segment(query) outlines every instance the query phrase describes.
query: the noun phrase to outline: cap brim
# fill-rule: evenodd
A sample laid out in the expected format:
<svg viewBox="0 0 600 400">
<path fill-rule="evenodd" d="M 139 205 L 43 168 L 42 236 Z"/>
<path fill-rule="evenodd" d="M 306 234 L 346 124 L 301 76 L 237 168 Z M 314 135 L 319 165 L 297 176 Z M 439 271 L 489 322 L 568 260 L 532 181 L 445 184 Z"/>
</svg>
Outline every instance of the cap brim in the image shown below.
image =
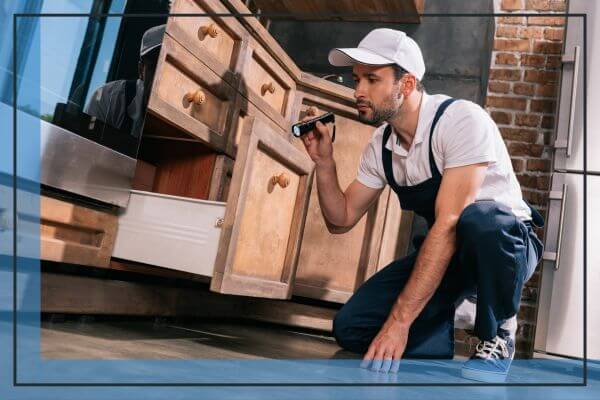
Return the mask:
<svg viewBox="0 0 600 400">
<path fill-rule="evenodd" d="M 160 43 L 149 47 L 140 52 L 140 57 L 145 55 L 158 48 L 161 47 L 162 43 Z"/>
<path fill-rule="evenodd" d="M 383 65 L 394 64 L 394 61 L 388 59 L 368 50 L 360 48 L 337 48 L 331 50 L 328 57 L 329 63 L 334 66 L 350 66 L 356 63 L 370 65 Z"/>
</svg>

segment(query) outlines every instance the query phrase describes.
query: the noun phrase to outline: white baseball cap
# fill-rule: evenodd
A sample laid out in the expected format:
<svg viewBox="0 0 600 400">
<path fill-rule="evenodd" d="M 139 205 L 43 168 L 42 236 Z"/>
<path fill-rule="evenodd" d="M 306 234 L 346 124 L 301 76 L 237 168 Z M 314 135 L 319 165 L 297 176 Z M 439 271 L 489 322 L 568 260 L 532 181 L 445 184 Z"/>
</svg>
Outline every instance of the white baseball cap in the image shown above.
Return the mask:
<svg viewBox="0 0 600 400">
<path fill-rule="evenodd" d="M 371 65 L 382 65 L 397 64 L 414 75 L 417 79 L 422 80 L 425 70 L 425 65 L 421 51 L 417 43 L 402 31 L 385 28 L 379 28 L 371 31 L 362 39 L 357 48 L 338 48 L 332 49 L 329 53 L 328 59 L 331 64 L 335 66 L 350 66 L 356 63 Z"/>
</svg>

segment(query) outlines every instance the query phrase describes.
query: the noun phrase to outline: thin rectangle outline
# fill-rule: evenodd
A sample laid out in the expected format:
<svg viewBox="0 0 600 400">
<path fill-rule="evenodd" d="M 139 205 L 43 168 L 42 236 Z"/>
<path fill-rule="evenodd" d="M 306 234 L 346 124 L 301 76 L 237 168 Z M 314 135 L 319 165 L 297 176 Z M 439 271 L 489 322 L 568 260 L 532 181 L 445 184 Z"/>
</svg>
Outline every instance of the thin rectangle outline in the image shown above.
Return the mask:
<svg viewBox="0 0 600 400">
<path fill-rule="evenodd" d="M 17 319 L 16 292 L 17 276 L 16 272 L 17 256 L 17 210 L 17 142 L 16 138 L 17 128 L 16 44 L 17 32 L 17 17 L 132 17 L 136 18 L 162 16 L 171 17 L 217 16 L 226 17 L 279 17 L 302 16 L 306 14 L 275 13 L 207 13 L 147 14 L 105 13 L 76 13 L 72 14 L 58 13 L 13 13 L 13 159 L 13 311 L 13 387 L 20 387 L 339 387 L 533 387 L 587 387 L 587 246 L 587 100 L 587 13 L 429 13 L 417 13 L 410 16 L 432 17 L 551 17 L 567 19 L 571 17 L 583 17 L 583 67 L 584 71 L 583 148 L 583 265 L 584 274 L 583 285 L 584 306 L 583 315 L 583 382 L 579 383 L 459 383 L 319 383 L 193 383 L 120 383 L 116 384 L 102 383 L 17 383 Z M 324 13 L 324 17 L 362 16 L 371 17 L 388 17 L 393 14 L 333 13 Z M 373 22 L 371 21 L 356 21 L 360 22 Z"/>
</svg>

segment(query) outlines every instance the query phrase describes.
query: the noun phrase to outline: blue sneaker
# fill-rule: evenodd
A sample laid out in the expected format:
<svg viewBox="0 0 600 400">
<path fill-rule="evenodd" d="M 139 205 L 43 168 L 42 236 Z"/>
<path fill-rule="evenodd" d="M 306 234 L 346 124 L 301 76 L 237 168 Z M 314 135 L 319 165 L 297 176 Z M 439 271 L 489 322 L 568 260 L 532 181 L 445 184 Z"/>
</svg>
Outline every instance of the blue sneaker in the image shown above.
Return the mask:
<svg viewBox="0 0 600 400">
<path fill-rule="evenodd" d="M 514 340 L 509 336 L 504 338 L 498 336 L 488 341 L 481 341 L 476 347 L 476 351 L 471 357 L 462 367 L 462 377 L 473 380 L 492 383 L 501 383 L 505 382 L 515 351 Z"/>
</svg>

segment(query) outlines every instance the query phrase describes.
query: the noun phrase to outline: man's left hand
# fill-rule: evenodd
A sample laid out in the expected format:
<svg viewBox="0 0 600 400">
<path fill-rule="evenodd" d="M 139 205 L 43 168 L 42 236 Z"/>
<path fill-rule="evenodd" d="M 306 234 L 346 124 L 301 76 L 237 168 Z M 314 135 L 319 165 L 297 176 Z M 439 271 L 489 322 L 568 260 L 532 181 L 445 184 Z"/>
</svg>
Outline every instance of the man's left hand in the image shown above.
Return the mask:
<svg viewBox="0 0 600 400">
<path fill-rule="evenodd" d="M 382 372 L 398 373 L 399 363 L 406 347 L 410 325 L 402 323 L 390 315 L 387 320 L 371 343 L 368 350 L 363 359 L 360 367 L 367 368 L 371 365 L 371 370 Z"/>
</svg>

